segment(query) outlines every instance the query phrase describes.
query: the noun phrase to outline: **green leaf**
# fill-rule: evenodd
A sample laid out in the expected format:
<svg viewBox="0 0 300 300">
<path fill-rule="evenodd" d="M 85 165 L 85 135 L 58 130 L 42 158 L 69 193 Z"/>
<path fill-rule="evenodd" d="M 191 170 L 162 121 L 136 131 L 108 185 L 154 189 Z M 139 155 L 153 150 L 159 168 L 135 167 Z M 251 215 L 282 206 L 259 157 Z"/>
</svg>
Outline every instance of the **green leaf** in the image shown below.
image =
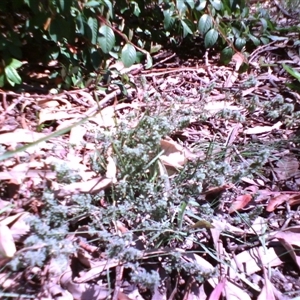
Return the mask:
<svg viewBox="0 0 300 300">
<path fill-rule="evenodd" d="M 106 54 L 110 52 L 114 46 L 115 44 L 115 37 L 114 33 L 112 29 L 106 25 L 102 25 L 99 30 L 98 43 L 102 51 Z"/>
<path fill-rule="evenodd" d="M 121 52 L 121 59 L 125 67 L 129 67 L 134 64 L 134 63 L 136 59 L 136 51 L 134 47 L 130 44 L 126 44 L 123 48 Z"/>
<path fill-rule="evenodd" d="M 147 56 L 146 54 L 147 59 L 147 63 L 145 68 L 148 69 L 152 67 L 153 63 L 153 61 L 151 56 L 147 51 Z"/>
<path fill-rule="evenodd" d="M 195 5 L 195 1 L 193 0 L 186 0 L 184 1 L 186 5 L 187 4 L 191 9 L 194 9 Z"/>
<path fill-rule="evenodd" d="M 57 43 L 57 42 L 62 40 L 63 37 L 69 39 L 70 33 L 70 24 L 60 16 L 56 16 L 55 19 L 53 19 L 50 25 L 49 32 L 51 38 L 53 42 Z M 62 29 L 63 27 L 63 31 Z"/>
<path fill-rule="evenodd" d="M 187 9 L 187 7 L 183 0 L 176 0 L 176 7 L 181 15 L 185 13 Z"/>
<path fill-rule="evenodd" d="M 282 64 L 283 68 L 291 75 L 299 81 L 300 81 L 300 73 L 294 69 L 289 66 L 290 65 Z"/>
<path fill-rule="evenodd" d="M 96 50 L 98 49 L 91 49 L 91 62 L 93 66 L 94 69 L 97 70 L 98 70 L 101 63 L 101 57 L 100 53 Z"/>
<path fill-rule="evenodd" d="M 139 17 L 140 13 L 141 13 L 141 11 L 137 2 L 133 1 L 132 0 L 131 5 L 132 5 L 134 6 L 133 13 L 136 17 Z"/>
<path fill-rule="evenodd" d="M 206 7 L 207 3 L 207 1 L 205 0 L 200 0 L 200 2 L 198 6 L 196 8 L 197 11 L 201 11 L 202 10 Z"/>
<path fill-rule="evenodd" d="M 239 37 L 239 38 L 236 39 L 235 44 L 235 45 L 238 50 L 243 50 L 241 49 L 245 46 L 246 42 L 245 39 Z"/>
<path fill-rule="evenodd" d="M 22 62 L 18 60 L 13 58 L 9 64 L 9 66 L 14 67 L 12 68 L 16 69 L 20 68 L 23 64 Z"/>
<path fill-rule="evenodd" d="M 248 34 L 248 37 L 251 39 L 255 46 L 261 45 L 260 44 L 260 40 L 251 34 Z"/>
<path fill-rule="evenodd" d="M 209 15 L 207 14 L 203 14 L 198 23 L 198 28 L 199 32 L 203 35 L 209 30 L 212 28 L 213 24 L 212 17 Z"/>
<path fill-rule="evenodd" d="M 264 37 L 260 37 L 261 42 L 265 45 L 269 43 L 270 41 L 268 38 Z"/>
<path fill-rule="evenodd" d="M 21 78 L 16 70 L 16 69 L 9 65 L 5 67 L 5 72 L 6 78 L 10 85 L 14 86 L 16 84 L 20 84 L 22 82 Z"/>
<path fill-rule="evenodd" d="M 218 38 L 219 34 L 218 35 L 218 31 L 213 28 L 209 30 L 205 36 L 204 40 L 205 48 L 209 48 L 213 46 L 216 42 Z"/>
<path fill-rule="evenodd" d="M 264 18 L 260 18 L 261 23 L 263 27 L 264 31 L 266 31 L 268 27 L 268 23 L 267 22 Z"/>
<path fill-rule="evenodd" d="M 181 22 L 183 30 L 183 35 L 184 39 L 188 34 L 191 34 L 192 36 L 193 33 L 189 26 L 188 26 L 184 20 L 181 20 Z"/>
<path fill-rule="evenodd" d="M 103 0 L 107 7 L 108 7 L 108 11 L 110 18 L 113 18 L 113 5 L 111 1 L 107 0 Z"/>
<path fill-rule="evenodd" d="M 221 1 L 219 0 L 210 0 L 211 5 L 215 8 L 215 10 L 219 11 L 223 9 L 223 5 Z"/>
<path fill-rule="evenodd" d="M 226 47 L 226 48 L 222 50 L 220 57 L 220 62 L 225 65 L 227 65 L 231 60 L 234 53 L 234 52 L 231 47 Z"/>
<path fill-rule="evenodd" d="M 88 21 L 87 23 L 90 29 L 92 34 L 91 38 L 91 42 L 94 46 L 95 45 L 97 41 L 98 29 L 98 20 L 95 18 L 90 17 L 89 19 L 88 17 Z"/>
<path fill-rule="evenodd" d="M 71 10 L 72 0 L 57 0 L 58 5 L 60 9 L 60 13 L 63 13 L 66 17 L 66 14 L 70 14 Z"/>
<path fill-rule="evenodd" d="M 164 17 L 164 29 L 166 30 L 170 29 L 173 25 L 175 20 L 172 15 L 173 15 L 173 12 L 169 10 L 165 10 L 163 11 Z"/>
<path fill-rule="evenodd" d="M 94 0 L 93 0 L 91 1 L 90 1 L 84 4 L 85 7 L 97 7 L 102 5 L 102 3 L 98 1 Z"/>
<path fill-rule="evenodd" d="M 5 84 L 5 77 L 4 73 L 2 74 L 0 74 L 0 87 L 3 87 Z"/>
<path fill-rule="evenodd" d="M 86 34 L 85 33 L 85 31 L 84 24 L 85 22 L 82 15 L 80 14 L 78 14 L 76 18 L 77 32 L 78 33 L 82 35 Z"/>
</svg>

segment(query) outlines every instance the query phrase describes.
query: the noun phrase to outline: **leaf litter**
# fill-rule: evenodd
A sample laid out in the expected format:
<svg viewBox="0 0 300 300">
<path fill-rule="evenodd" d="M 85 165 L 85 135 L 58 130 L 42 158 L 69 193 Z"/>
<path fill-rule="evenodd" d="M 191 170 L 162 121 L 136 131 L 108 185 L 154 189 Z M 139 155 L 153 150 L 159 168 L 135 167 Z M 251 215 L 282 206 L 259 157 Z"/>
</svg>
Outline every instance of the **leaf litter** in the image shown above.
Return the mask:
<svg viewBox="0 0 300 300">
<path fill-rule="evenodd" d="M 125 257 L 110 258 L 100 242 L 102 236 L 90 231 L 86 218 L 98 218 L 97 213 L 86 216 L 85 211 L 68 222 L 70 233 L 64 235 L 64 242 L 72 241 L 76 248 L 64 263 L 58 264 L 53 258 L 41 266 L 30 266 L 13 273 L 8 265 L 11 259 L 33 250 L 41 251 L 48 246 L 39 242 L 34 246 L 25 247 L 24 240 L 33 234 L 27 220 L 35 215 L 42 217 L 41 190 L 51 189 L 62 204 L 70 211 L 76 208 L 75 196 L 79 194 L 93 195 L 102 211 L 107 211 L 117 206 L 117 200 L 107 202 L 116 184 L 126 183 L 126 176 L 120 178 L 122 157 L 114 149 L 98 142 L 96 129 L 114 134 L 118 126 L 127 122 L 131 128 L 136 128 L 143 117 L 146 109 L 156 104 L 143 102 L 142 92 L 136 97 L 128 97 L 126 103 L 121 103 L 121 91 L 114 87 L 105 94 L 99 92 L 100 102 L 86 89 L 45 96 L 28 95 L 24 98 L 17 94 L 7 94 L 9 105 L 5 112 L 1 107 L 1 126 L 0 137 L 1 153 L 14 150 L 44 138 L 55 131 L 80 121 L 83 117 L 90 116 L 87 121 L 69 129 L 62 135 L 48 140 L 26 152 L 14 155 L 2 161 L 0 176 L 1 189 L 0 242 L 1 265 L 5 271 L 0 274 L 0 284 L 3 291 L 37 295 L 41 299 L 157 299 L 294 299 L 300 294 L 299 270 L 300 266 L 299 249 L 300 234 L 299 227 L 300 218 L 298 209 L 300 192 L 297 126 L 289 126 L 288 120 L 272 121 L 264 107 L 259 107 L 251 114 L 243 101 L 250 103 L 252 96 L 268 101 L 279 96 L 286 79 L 281 76 L 255 69 L 253 74 L 257 79 L 256 86 L 242 89 L 242 98 L 238 97 L 241 86 L 249 78 L 236 72 L 243 62 L 242 57 L 236 56 L 234 67 L 218 67 L 212 58 L 210 68 L 215 73 L 213 78 L 205 66 L 193 69 L 183 63 L 180 67 L 173 60 L 174 72 L 159 69 L 142 70 L 140 64 L 133 70 L 149 79 L 142 91 L 151 95 L 159 90 L 165 102 L 157 104 L 162 112 L 170 105 L 182 110 L 189 108 L 195 115 L 206 109 L 208 120 L 192 118 L 187 128 L 175 131 L 171 137 L 166 136 L 158 142 L 159 154 L 151 153 L 150 157 L 160 164 L 159 175 L 166 177 L 163 196 L 170 195 L 170 182 L 182 173 L 187 166 L 198 160 L 213 160 L 216 156 L 229 163 L 239 159 L 241 166 L 251 166 L 257 171 L 231 182 L 220 182 L 217 186 L 212 179 L 203 185 L 196 202 L 188 202 L 174 210 L 172 222 L 182 224 L 177 238 L 158 245 L 147 239 L 147 233 L 138 234 L 131 226 L 147 221 L 147 214 L 136 216 L 137 224 L 116 215 L 110 230 L 120 237 L 124 237 L 124 249 L 130 246 L 136 250 L 134 260 L 141 262 L 149 275 L 152 270 L 160 279 L 160 285 L 149 288 L 132 281 L 128 271 L 131 260 Z M 78 176 L 72 181 L 68 180 L 71 174 L 63 174 L 63 183 L 56 182 L 60 172 L 55 166 L 65 164 Z M 255 150 L 270 148 L 272 153 L 268 158 L 261 157 L 261 166 L 252 158 Z M 216 210 L 207 220 L 199 216 L 199 206 L 208 204 Z M 104 167 L 97 172 L 91 168 L 90 156 L 97 157 Z M 212 80 L 215 85 L 209 93 L 200 96 L 197 88 L 207 86 Z M 26 119 L 18 118 L 17 102 L 24 104 Z M 241 118 L 235 121 L 224 118 L 224 112 L 229 111 Z M 188 101 L 176 104 L 169 100 L 173 97 L 185 97 Z M 175 265 L 178 261 L 191 269 L 177 271 Z M 253 65 L 260 63 L 254 52 L 249 61 Z M 173 270 L 167 274 L 163 267 L 174 262 Z M 126 119 L 127 114 L 134 114 L 140 120 Z M 105 154 L 98 154 L 97 150 L 107 146 Z M 29 108 L 39 111 L 38 117 L 32 115 Z M 274 43 L 271 52 L 282 45 Z M 151 173 L 151 163 L 145 171 Z M 200 183 L 189 181 L 190 186 Z M 122 68 L 124 73 L 133 71 Z M 208 145 L 204 150 L 201 145 Z"/>
</svg>

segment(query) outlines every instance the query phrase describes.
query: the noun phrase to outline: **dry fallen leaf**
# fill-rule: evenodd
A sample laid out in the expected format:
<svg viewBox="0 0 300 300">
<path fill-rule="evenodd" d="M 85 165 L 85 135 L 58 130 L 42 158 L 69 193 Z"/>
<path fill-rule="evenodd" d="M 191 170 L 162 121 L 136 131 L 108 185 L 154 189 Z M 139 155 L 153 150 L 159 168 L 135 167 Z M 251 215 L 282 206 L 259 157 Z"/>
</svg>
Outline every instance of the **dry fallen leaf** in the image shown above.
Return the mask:
<svg viewBox="0 0 300 300">
<path fill-rule="evenodd" d="M 231 101 L 211 101 L 206 104 L 205 103 L 204 110 L 209 112 L 207 113 L 212 115 L 215 114 L 224 109 L 226 109 L 238 111 L 242 109 L 241 107 L 235 105 L 231 105 L 234 103 Z"/>
<path fill-rule="evenodd" d="M 234 71 L 232 71 L 228 76 L 224 84 L 224 87 L 228 88 L 233 86 L 234 82 L 237 80 L 238 76 L 238 72 Z"/>
<path fill-rule="evenodd" d="M 39 118 L 39 125 L 40 125 L 47 121 L 61 120 L 66 119 L 80 119 L 82 118 L 82 114 L 76 113 L 71 114 L 71 113 L 67 111 L 63 111 L 53 112 L 51 110 L 47 109 L 44 109 L 40 111 Z"/>
<path fill-rule="evenodd" d="M 180 169 L 186 163 L 187 159 L 184 152 L 184 148 L 180 145 L 172 140 L 167 140 L 165 139 L 160 142 L 162 150 L 164 150 L 164 152 L 160 157 L 161 160 L 165 165 Z"/>
<path fill-rule="evenodd" d="M 272 169 L 275 173 L 278 181 L 279 180 L 286 180 L 294 176 L 299 173 L 299 163 L 297 158 L 291 155 L 288 155 L 281 158 L 281 159 L 276 162 L 276 167 Z"/>
<path fill-rule="evenodd" d="M 280 231 L 275 234 L 274 237 L 276 237 L 285 248 L 289 254 L 293 259 L 297 265 L 300 270 L 300 254 L 298 250 L 299 250 L 300 246 L 300 226 L 295 226 L 285 229 L 284 231 Z"/>
<path fill-rule="evenodd" d="M 289 194 L 284 193 L 274 197 L 269 200 L 266 210 L 268 212 L 272 212 L 280 205 L 285 202 L 289 201 L 291 195 Z"/>
<path fill-rule="evenodd" d="M 224 291 L 225 286 L 226 282 L 226 278 L 223 278 L 214 288 L 208 299 L 209 300 L 213 300 L 220 299 L 221 296 L 223 291 Z"/>
<path fill-rule="evenodd" d="M 282 123 L 282 122 L 278 121 L 280 122 L 278 122 L 272 126 L 258 126 L 251 128 L 248 129 L 244 131 L 244 134 L 248 135 L 252 135 L 266 133 L 271 131 L 275 129 L 279 129 L 281 127 Z"/>
<path fill-rule="evenodd" d="M 46 136 L 46 134 L 42 133 L 35 132 L 25 129 L 17 129 L 13 132 L 5 133 L 0 135 L 0 144 L 10 145 L 18 143 L 32 143 Z"/>
<path fill-rule="evenodd" d="M 255 247 L 248 250 L 244 251 L 238 254 L 231 262 L 230 274 L 230 278 L 235 278 L 237 271 L 243 272 L 248 275 L 253 274 L 262 269 L 261 263 L 264 266 L 271 266 L 269 267 L 281 265 L 284 262 L 280 258 L 285 251 L 282 247 L 275 247 L 268 248 L 260 247 Z M 258 256 L 261 252 L 260 257 Z"/>
<path fill-rule="evenodd" d="M 100 177 L 99 178 L 95 178 L 84 182 L 77 182 L 58 188 L 58 196 L 63 196 L 80 193 L 96 193 L 104 189 L 109 186 L 113 183 L 113 178 Z"/>
<path fill-rule="evenodd" d="M 241 195 L 237 197 L 235 201 L 231 204 L 229 211 L 229 215 L 230 214 L 234 212 L 242 209 L 251 201 L 252 197 L 250 194 L 244 194 L 246 195 Z"/>
<path fill-rule="evenodd" d="M 16 252 L 16 248 L 15 243 L 13 239 L 12 234 L 9 228 L 5 225 L 1 223 L 0 224 L 0 258 L 12 258 Z"/>
</svg>

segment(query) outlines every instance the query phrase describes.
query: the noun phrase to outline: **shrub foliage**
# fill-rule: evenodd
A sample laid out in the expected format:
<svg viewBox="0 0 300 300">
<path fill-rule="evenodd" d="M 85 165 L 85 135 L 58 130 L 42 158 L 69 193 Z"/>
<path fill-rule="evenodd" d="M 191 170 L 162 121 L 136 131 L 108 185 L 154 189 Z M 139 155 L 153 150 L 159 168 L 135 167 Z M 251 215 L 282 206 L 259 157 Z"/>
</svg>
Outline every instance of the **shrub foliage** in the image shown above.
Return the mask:
<svg viewBox="0 0 300 300">
<path fill-rule="evenodd" d="M 249 17 L 249 11 L 244 0 L 188 0 L 184 1 L 166 0 L 138 0 L 134 1 L 90 0 L 45 0 L 41 1 L 31 0 L 3 0 L 0 4 L 0 55 L 1 59 L 0 78 L 0 86 L 20 84 L 22 79 L 18 71 L 24 69 L 24 61 L 33 64 L 39 63 L 45 66 L 49 61 L 57 60 L 60 66 L 51 71 L 51 76 L 60 78 L 68 87 L 84 83 L 87 76 L 104 69 L 109 58 L 121 59 L 126 67 L 141 61 L 146 61 L 146 67 L 150 68 L 152 64 L 151 55 L 166 44 L 177 44 L 186 39 L 201 35 L 206 48 L 217 47 L 224 51 L 222 57 L 224 62 L 229 61 L 234 52 L 241 51 L 247 42 L 258 44 L 267 42 L 265 33 L 272 26 L 271 22 L 258 15 Z M 257 23 L 259 30 L 254 33 L 248 28 L 253 28 L 253 23 Z"/>
</svg>

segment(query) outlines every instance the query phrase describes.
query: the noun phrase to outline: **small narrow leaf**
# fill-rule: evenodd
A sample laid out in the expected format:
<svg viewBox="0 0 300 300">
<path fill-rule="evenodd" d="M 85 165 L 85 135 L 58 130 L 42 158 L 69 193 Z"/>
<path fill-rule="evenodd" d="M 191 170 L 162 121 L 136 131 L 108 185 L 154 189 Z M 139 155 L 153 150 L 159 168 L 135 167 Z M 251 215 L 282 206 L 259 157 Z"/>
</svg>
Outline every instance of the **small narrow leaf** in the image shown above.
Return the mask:
<svg viewBox="0 0 300 300">
<path fill-rule="evenodd" d="M 110 17 L 113 18 L 113 6 L 111 1 L 109 0 L 104 0 L 104 2 L 108 8 L 108 12 Z"/>
<path fill-rule="evenodd" d="M 136 59 L 136 51 L 134 47 L 130 44 L 126 44 L 123 48 L 121 52 L 121 59 L 125 67 L 129 67 L 134 64 L 134 63 Z"/>
<path fill-rule="evenodd" d="M 98 42 L 102 51 L 105 53 L 109 53 L 111 51 L 115 44 L 115 37 L 114 33 L 112 29 L 106 25 L 104 25 L 100 27 L 99 31 Z"/>
<path fill-rule="evenodd" d="M 93 18 L 91 17 L 89 18 L 87 23 L 90 29 L 92 34 L 91 38 L 91 42 L 94 46 L 95 45 L 97 41 L 98 29 L 98 22 L 96 18 Z"/>
<path fill-rule="evenodd" d="M 294 69 L 289 66 L 285 64 L 282 65 L 285 70 L 291 75 L 295 78 L 300 81 L 300 73 Z"/>
<path fill-rule="evenodd" d="M 216 42 L 218 38 L 219 35 L 217 30 L 216 30 L 212 28 L 212 29 L 209 30 L 205 36 L 204 40 L 205 48 L 209 48 L 213 46 Z"/>
<path fill-rule="evenodd" d="M 210 15 L 206 14 L 203 14 L 198 23 L 198 28 L 200 33 L 204 35 L 208 30 L 210 30 L 213 25 L 212 17 Z"/>
<path fill-rule="evenodd" d="M 147 59 L 147 63 L 145 68 L 148 69 L 152 67 L 153 63 L 153 61 L 151 56 L 147 51 L 147 56 L 146 54 Z"/>
<path fill-rule="evenodd" d="M 183 35 L 184 39 L 188 34 L 191 34 L 192 36 L 193 33 L 189 26 L 188 26 L 184 20 L 181 20 L 181 22 L 183 30 Z"/>
<path fill-rule="evenodd" d="M 251 34 L 248 34 L 248 37 L 251 39 L 255 46 L 261 45 L 260 44 L 260 40 L 258 38 Z"/>
<path fill-rule="evenodd" d="M 16 69 L 9 65 L 5 67 L 5 72 L 6 78 L 10 85 L 14 86 L 16 84 L 20 84 L 22 82 L 21 78 L 16 70 Z"/>
<path fill-rule="evenodd" d="M 97 7 L 102 5 L 102 3 L 98 1 L 94 0 L 93 0 L 91 1 L 90 1 L 84 4 L 85 7 Z"/>
</svg>

